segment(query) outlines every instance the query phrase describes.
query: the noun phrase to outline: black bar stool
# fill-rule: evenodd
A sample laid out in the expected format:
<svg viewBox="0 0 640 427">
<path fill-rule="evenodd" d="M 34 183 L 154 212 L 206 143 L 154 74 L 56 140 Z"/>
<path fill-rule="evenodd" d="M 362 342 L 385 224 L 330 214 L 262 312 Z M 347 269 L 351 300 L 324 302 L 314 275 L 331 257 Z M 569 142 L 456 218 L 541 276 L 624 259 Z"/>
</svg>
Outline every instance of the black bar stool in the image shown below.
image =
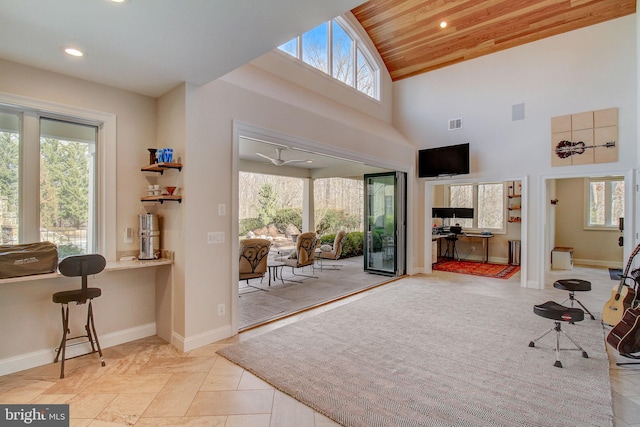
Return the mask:
<svg viewBox="0 0 640 427">
<path fill-rule="evenodd" d="M 82 287 L 77 290 L 62 291 L 53 294 L 52 298 L 53 302 L 61 304 L 63 335 L 60 345 L 56 351 L 55 364 L 61 356 L 61 370 L 60 379 L 64 378 L 65 353 L 67 345 L 72 345 L 85 343 L 85 341 L 68 344 L 68 341 L 74 340 L 80 338 L 87 338 L 93 351 L 85 354 L 99 353 L 101 365 L 105 367 L 105 363 L 102 353 L 95 328 L 92 306 L 92 299 L 101 296 L 101 288 L 91 288 L 87 287 L 87 276 L 99 273 L 106 267 L 106 260 L 102 255 L 96 254 L 89 254 L 87 255 L 78 255 L 66 257 L 59 263 L 58 268 L 60 273 L 67 277 L 82 277 Z M 69 331 L 69 309 L 68 304 L 73 301 L 78 305 L 85 304 L 88 299 L 87 320 L 85 325 L 86 335 L 81 335 L 74 337 L 68 337 Z"/>
<path fill-rule="evenodd" d="M 588 354 L 568 335 L 561 328 L 561 322 L 575 323 L 584 319 L 584 312 L 578 308 L 569 308 L 552 301 L 539 305 L 534 305 L 533 311 L 536 315 L 554 320 L 556 325 L 540 336 L 529 343 L 529 347 L 535 347 L 535 342 L 539 340 L 554 330 L 556 333 L 556 360 L 553 366 L 562 368 L 559 354 L 560 350 L 578 350 L 582 352 L 582 357 L 588 358 Z M 570 340 L 576 348 L 574 349 L 560 349 L 560 335 L 561 333 Z"/>
<path fill-rule="evenodd" d="M 585 291 L 591 291 L 591 282 L 585 280 L 577 279 L 564 279 L 562 280 L 558 280 L 554 283 L 554 287 L 562 290 L 569 291 L 569 297 L 562 302 L 561 305 L 568 300 L 570 301 L 570 307 L 573 308 L 574 301 L 578 303 L 582 308 L 585 312 L 589 314 L 591 319 L 595 320 L 594 316 L 579 300 L 575 298 L 575 292 L 578 291 L 580 292 Z"/>
</svg>

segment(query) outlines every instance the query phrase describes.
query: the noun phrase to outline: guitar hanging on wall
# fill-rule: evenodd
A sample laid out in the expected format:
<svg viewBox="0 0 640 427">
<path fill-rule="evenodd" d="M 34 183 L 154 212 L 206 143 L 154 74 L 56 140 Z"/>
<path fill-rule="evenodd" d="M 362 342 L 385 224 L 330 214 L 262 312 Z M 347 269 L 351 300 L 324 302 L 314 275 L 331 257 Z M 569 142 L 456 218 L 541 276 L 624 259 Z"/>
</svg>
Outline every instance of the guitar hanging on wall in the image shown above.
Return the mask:
<svg viewBox="0 0 640 427">
<path fill-rule="evenodd" d="M 587 149 L 594 148 L 613 148 L 617 145 L 615 141 L 610 141 L 600 145 L 596 145 L 588 146 L 582 141 L 574 142 L 566 140 L 561 140 L 557 145 L 555 149 L 555 154 L 560 158 L 567 158 L 574 155 L 579 155 L 584 153 Z"/>
<path fill-rule="evenodd" d="M 628 261 L 624 272 L 620 277 L 620 283 L 613 288 L 611 297 L 609 299 L 604 305 L 602 313 L 602 322 L 611 325 L 616 325 L 622 320 L 625 310 L 633 305 L 636 299 L 636 294 L 634 290 L 626 284 L 627 275 L 628 273 L 634 258 L 640 251 L 640 245 L 638 245 L 631 254 Z M 635 283 L 636 275 L 640 274 L 640 270 L 634 270 L 632 274 Z"/>
</svg>

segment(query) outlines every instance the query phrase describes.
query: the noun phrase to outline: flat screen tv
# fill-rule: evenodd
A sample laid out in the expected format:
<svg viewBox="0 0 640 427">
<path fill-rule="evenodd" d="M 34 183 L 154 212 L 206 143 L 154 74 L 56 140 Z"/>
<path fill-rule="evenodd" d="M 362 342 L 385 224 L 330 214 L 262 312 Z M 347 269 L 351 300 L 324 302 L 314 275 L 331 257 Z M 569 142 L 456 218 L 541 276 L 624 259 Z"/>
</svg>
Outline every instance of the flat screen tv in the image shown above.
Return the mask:
<svg viewBox="0 0 640 427">
<path fill-rule="evenodd" d="M 419 150 L 418 157 L 418 174 L 419 178 L 466 174 L 470 173 L 470 166 L 469 143 L 463 144 Z"/>
</svg>

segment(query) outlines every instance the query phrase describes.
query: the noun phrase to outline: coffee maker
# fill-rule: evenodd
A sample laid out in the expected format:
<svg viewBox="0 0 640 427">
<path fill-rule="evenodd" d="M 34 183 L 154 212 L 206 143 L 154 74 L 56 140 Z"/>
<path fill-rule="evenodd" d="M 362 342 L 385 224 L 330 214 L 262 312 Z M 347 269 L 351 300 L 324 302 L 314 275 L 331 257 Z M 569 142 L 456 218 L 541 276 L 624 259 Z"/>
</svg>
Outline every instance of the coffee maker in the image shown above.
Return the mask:
<svg viewBox="0 0 640 427">
<path fill-rule="evenodd" d="M 139 215 L 139 234 L 140 250 L 138 258 L 140 260 L 151 260 L 160 258 L 160 239 L 159 218 L 157 214 L 146 213 Z"/>
</svg>

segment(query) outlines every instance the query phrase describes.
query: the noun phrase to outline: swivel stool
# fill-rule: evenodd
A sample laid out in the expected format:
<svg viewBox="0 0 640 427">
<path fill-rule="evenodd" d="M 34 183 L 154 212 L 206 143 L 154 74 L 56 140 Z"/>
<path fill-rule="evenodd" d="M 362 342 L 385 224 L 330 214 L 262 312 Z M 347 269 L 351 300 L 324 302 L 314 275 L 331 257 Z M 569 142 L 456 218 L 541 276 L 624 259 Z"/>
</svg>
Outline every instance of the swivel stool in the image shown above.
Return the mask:
<svg viewBox="0 0 640 427">
<path fill-rule="evenodd" d="M 59 346 L 56 351 L 55 364 L 61 359 L 61 368 L 60 379 L 64 378 L 64 370 L 66 357 L 66 346 L 85 343 L 86 341 L 67 343 L 80 338 L 86 338 L 91 346 L 92 351 L 85 354 L 99 353 L 101 365 L 105 367 L 105 363 L 95 328 L 92 305 L 92 300 L 101 295 L 101 288 L 87 288 L 87 276 L 102 272 L 106 265 L 106 261 L 104 257 L 98 254 L 68 256 L 58 264 L 59 273 L 67 277 L 82 277 L 82 285 L 80 289 L 54 293 L 52 297 L 53 302 L 61 304 L 63 335 Z M 69 337 L 69 303 L 74 302 L 78 305 L 84 305 L 87 301 L 87 320 L 85 326 L 86 335 L 81 335 L 74 337 Z"/>
<path fill-rule="evenodd" d="M 579 300 L 575 298 L 575 291 L 591 291 L 591 282 L 585 280 L 577 279 L 564 279 L 562 280 L 558 280 L 554 282 L 554 288 L 569 291 L 569 297 L 559 304 L 563 304 L 567 301 L 570 301 L 570 307 L 573 308 L 574 301 L 578 303 L 586 313 L 588 313 L 591 319 L 595 320 L 594 316 Z"/>
<path fill-rule="evenodd" d="M 554 330 L 556 333 L 556 345 L 555 349 L 556 355 L 555 367 L 563 368 L 562 364 L 560 360 L 560 350 L 578 350 L 582 352 L 582 357 L 588 358 L 586 351 L 580 346 L 565 332 L 561 328 L 561 322 L 575 323 L 584 319 L 584 312 L 578 308 L 569 308 L 552 301 L 548 301 L 543 304 L 534 306 L 533 310 L 536 315 L 553 320 L 556 325 L 529 343 L 529 347 L 535 347 L 535 342 L 539 340 Z M 568 349 L 560 348 L 560 333 L 570 340 L 576 348 L 574 349 Z"/>
</svg>

